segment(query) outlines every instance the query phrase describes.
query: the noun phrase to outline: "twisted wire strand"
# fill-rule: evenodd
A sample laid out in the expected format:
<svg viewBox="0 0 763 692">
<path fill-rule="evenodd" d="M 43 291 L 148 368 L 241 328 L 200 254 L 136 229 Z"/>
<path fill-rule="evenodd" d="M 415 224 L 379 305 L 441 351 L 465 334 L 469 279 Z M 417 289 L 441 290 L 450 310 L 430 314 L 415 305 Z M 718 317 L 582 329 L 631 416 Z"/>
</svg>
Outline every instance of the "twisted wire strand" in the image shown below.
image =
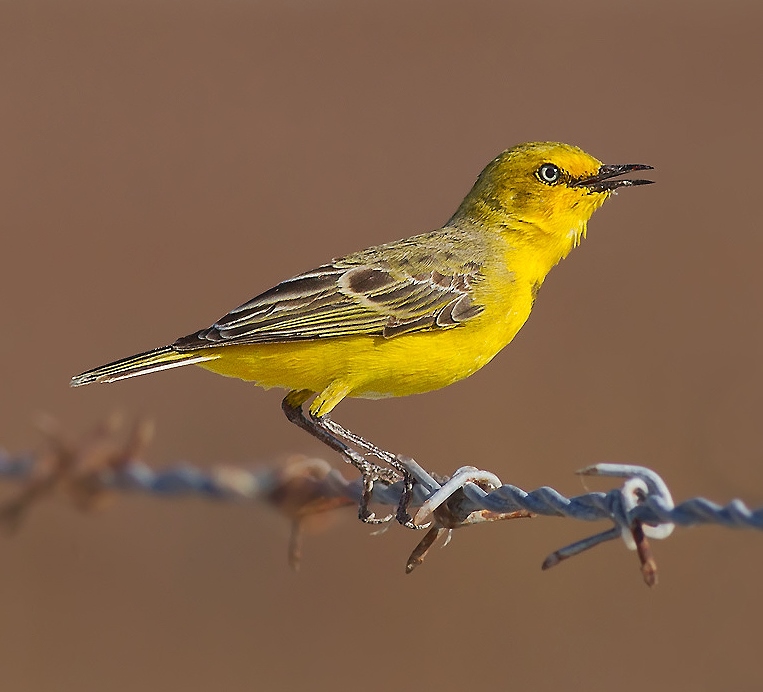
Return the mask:
<svg viewBox="0 0 763 692">
<path fill-rule="evenodd" d="M 450 478 L 437 479 L 410 459 L 400 456 L 399 460 L 416 480 L 411 507 L 417 509 L 414 523 L 430 530 L 414 551 L 405 568 L 410 571 L 419 564 L 437 537 L 446 534 L 449 541 L 452 529 L 483 522 L 538 515 L 564 517 L 585 521 L 609 520 L 614 526 L 552 553 L 543 564 L 544 569 L 606 541 L 622 538 L 628 547 L 638 551 L 645 579 L 650 585 L 656 582 L 656 567 L 650 553 L 647 538 L 663 539 L 669 537 L 675 526 L 715 525 L 763 530 L 763 508 L 751 509 L 738 498 L 722 506 L 700 496 L 675 505 L 668 487 L 657 473 L 645 467 L 620 464 L 599 464 L 577 471 L 582 475 L 594 475 L 625 479 L 621 487 L 605 492 L 589 492 L 569 498 L 548 486 L 529 491 L 503 483 L 495 474 L 469 466 L 458 469 Z M 27 493 L 0 510 L 4 515 L 17 517 L 44 484 L 53 485 L 49 478 L 63 479 L 80 499 L 108 491 L 142 492 L 162 497 L 196 496 L 221 501 L 265 501 L 278 507 L 294 521 L 295 532 L 289 557 L 295 567 L 299 558 L 299 522 L 310 514 L 360 503 L 363 490 L 362 479 L 349 480 L 322 459 L 299 458 L 284 465 L 251 470 L 238 467 L 199 468 L 186 463 L 158 470 L 128 454 L 139 446 L 128 444 L 125 452 L 115 447 L 101 453 L 100 462 L 93 463 L 92 438 L 88 453 L 61 444 L 53 455 L 13 454 L 0 450 L 0 478 L 29 484 Z M 372 499 L 379 504 L 397 506 L 404 489 L 403 483 L 375 483 Z"/>
</svg>

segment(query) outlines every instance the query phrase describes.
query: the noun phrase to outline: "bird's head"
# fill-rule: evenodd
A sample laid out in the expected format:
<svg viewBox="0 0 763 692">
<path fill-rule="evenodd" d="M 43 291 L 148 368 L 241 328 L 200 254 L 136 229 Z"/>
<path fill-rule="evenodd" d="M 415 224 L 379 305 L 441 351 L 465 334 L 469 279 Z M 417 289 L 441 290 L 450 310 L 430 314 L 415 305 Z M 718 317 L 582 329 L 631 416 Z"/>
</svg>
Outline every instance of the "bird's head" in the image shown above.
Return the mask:
<svg viewBox="0 0 763 692">
<path fill-rule="evenodd" d="M 618 188 L 651 183 L 653 181 L 637 179 L 623 179 L 618 177 L 627 173 L 652 168 L 642 164 L 604 164 L 577 147 L 563 143 L 549 142 L 533 142 L 518 145 L 503 152 L 486 166 L 454 217 L 514 232 L 517 237 L 535 245 L 552 245 L 559 248 L 559 258 L 563 257 L 583 238 L 590 217 Z"/>
</svg>

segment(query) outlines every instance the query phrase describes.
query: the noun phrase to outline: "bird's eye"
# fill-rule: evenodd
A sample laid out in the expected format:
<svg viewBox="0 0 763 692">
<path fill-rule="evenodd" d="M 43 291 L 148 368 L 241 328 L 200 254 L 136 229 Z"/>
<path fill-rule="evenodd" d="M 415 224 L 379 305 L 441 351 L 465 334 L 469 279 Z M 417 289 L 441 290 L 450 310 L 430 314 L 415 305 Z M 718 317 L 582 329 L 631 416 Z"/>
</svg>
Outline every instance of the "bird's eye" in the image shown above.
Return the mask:
<svg viewBox="0 0 763 692">
<path fill-rule="evenodd" d="M 561 171 L 557 166 L 551 163 L 545 163 L 537 170 L 536 174 L 540 181 L 547 184 L 556 184 L 561 179 Z"/>
</svg>

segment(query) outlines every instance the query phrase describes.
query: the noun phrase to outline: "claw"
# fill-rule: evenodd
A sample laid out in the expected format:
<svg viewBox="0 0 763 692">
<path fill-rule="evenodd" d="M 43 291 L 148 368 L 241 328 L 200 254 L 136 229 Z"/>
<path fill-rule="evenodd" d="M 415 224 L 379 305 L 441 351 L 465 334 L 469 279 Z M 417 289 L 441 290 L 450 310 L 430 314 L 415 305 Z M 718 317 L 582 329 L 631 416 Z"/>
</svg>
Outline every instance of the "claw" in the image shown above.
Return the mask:
<svg viewBox="0 0 763 692">
<path fill-rule="evenodd" d="M 377 518 L 375 514 L 366 508 L 359 508 L 358 518 L 364 523 L 373 525 L 380 524 L 385 524 L 395 518 L 396 515 L 390 514 L 382 518 Z"/>
</svg>

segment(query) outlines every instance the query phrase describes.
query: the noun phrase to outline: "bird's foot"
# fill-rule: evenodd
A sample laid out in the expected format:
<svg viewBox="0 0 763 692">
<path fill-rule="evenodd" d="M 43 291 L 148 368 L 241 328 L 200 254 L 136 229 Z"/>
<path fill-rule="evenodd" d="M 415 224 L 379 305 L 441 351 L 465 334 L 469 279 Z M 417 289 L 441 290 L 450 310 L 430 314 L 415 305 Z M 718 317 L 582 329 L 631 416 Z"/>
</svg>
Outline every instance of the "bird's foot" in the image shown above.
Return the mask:
<svg viewBox="0 0 763 692">
<path fill-rule="evenodd" d="M 374 484 L 377 480 L 381 480 L 376 473 L 366 468 L 362 471 L 363 488 L 359 505 L 358 517 L 363 523 L 372 524 L 382 524 L 391 521 L 396 515 L 390 514 L 382 518 L 378 518 L 369 508 L 372 497 Z"/>
<path fill-rule="evenodd" d="M 414 530 L 421 530 L 429 528 L 429 524 L 419 525 L 413 522 L 413 519 L 407 511 L 413 497 L 413 489 L 416 481 L 409 471 L 403 467 L 403 481 L 404 487 L 398 504 L 395 519 L 404 527 Z"/>
<path fill-rule="evenodd" d="M 428 529 L 428 525 L 420 526 L 414 523 L 411 516 L 407 510 L 413 496 L 413 489 L 416 481 L 410 472 L 398 459 L 396 455 L 384 450 L 360 436 L 345 428 L 327 416 L 323 416 L 315 422 L 323 426 L 334 435 L 356 446 L 366 453 L 374 456 L 393 468 L 386 469 L 373 464 L 363 457 L 367 466 L 365 470 L 359 467 L 356 459 L 345 458 L 360 469 L 364 479 L 364 489 L 373 474 L 378 474 L 376 478 L 371 478 L 366 505 L 370 500 L 373 484 L 377 480 L 388 482 L 395 482 L 401 474 L 404 486 L 394 517 L 398 523 L 407 528 L 414 530 Z M 367 510 L 361 506 L 359 513 L 361 520 L 365 521 Z M 376 520 L 380 523 L 388 521 L 392 518 L 390 514 L 382 520 Z M 380 472 L 385 472 L 387 478 L 383 477 Z"/>
</svg>

